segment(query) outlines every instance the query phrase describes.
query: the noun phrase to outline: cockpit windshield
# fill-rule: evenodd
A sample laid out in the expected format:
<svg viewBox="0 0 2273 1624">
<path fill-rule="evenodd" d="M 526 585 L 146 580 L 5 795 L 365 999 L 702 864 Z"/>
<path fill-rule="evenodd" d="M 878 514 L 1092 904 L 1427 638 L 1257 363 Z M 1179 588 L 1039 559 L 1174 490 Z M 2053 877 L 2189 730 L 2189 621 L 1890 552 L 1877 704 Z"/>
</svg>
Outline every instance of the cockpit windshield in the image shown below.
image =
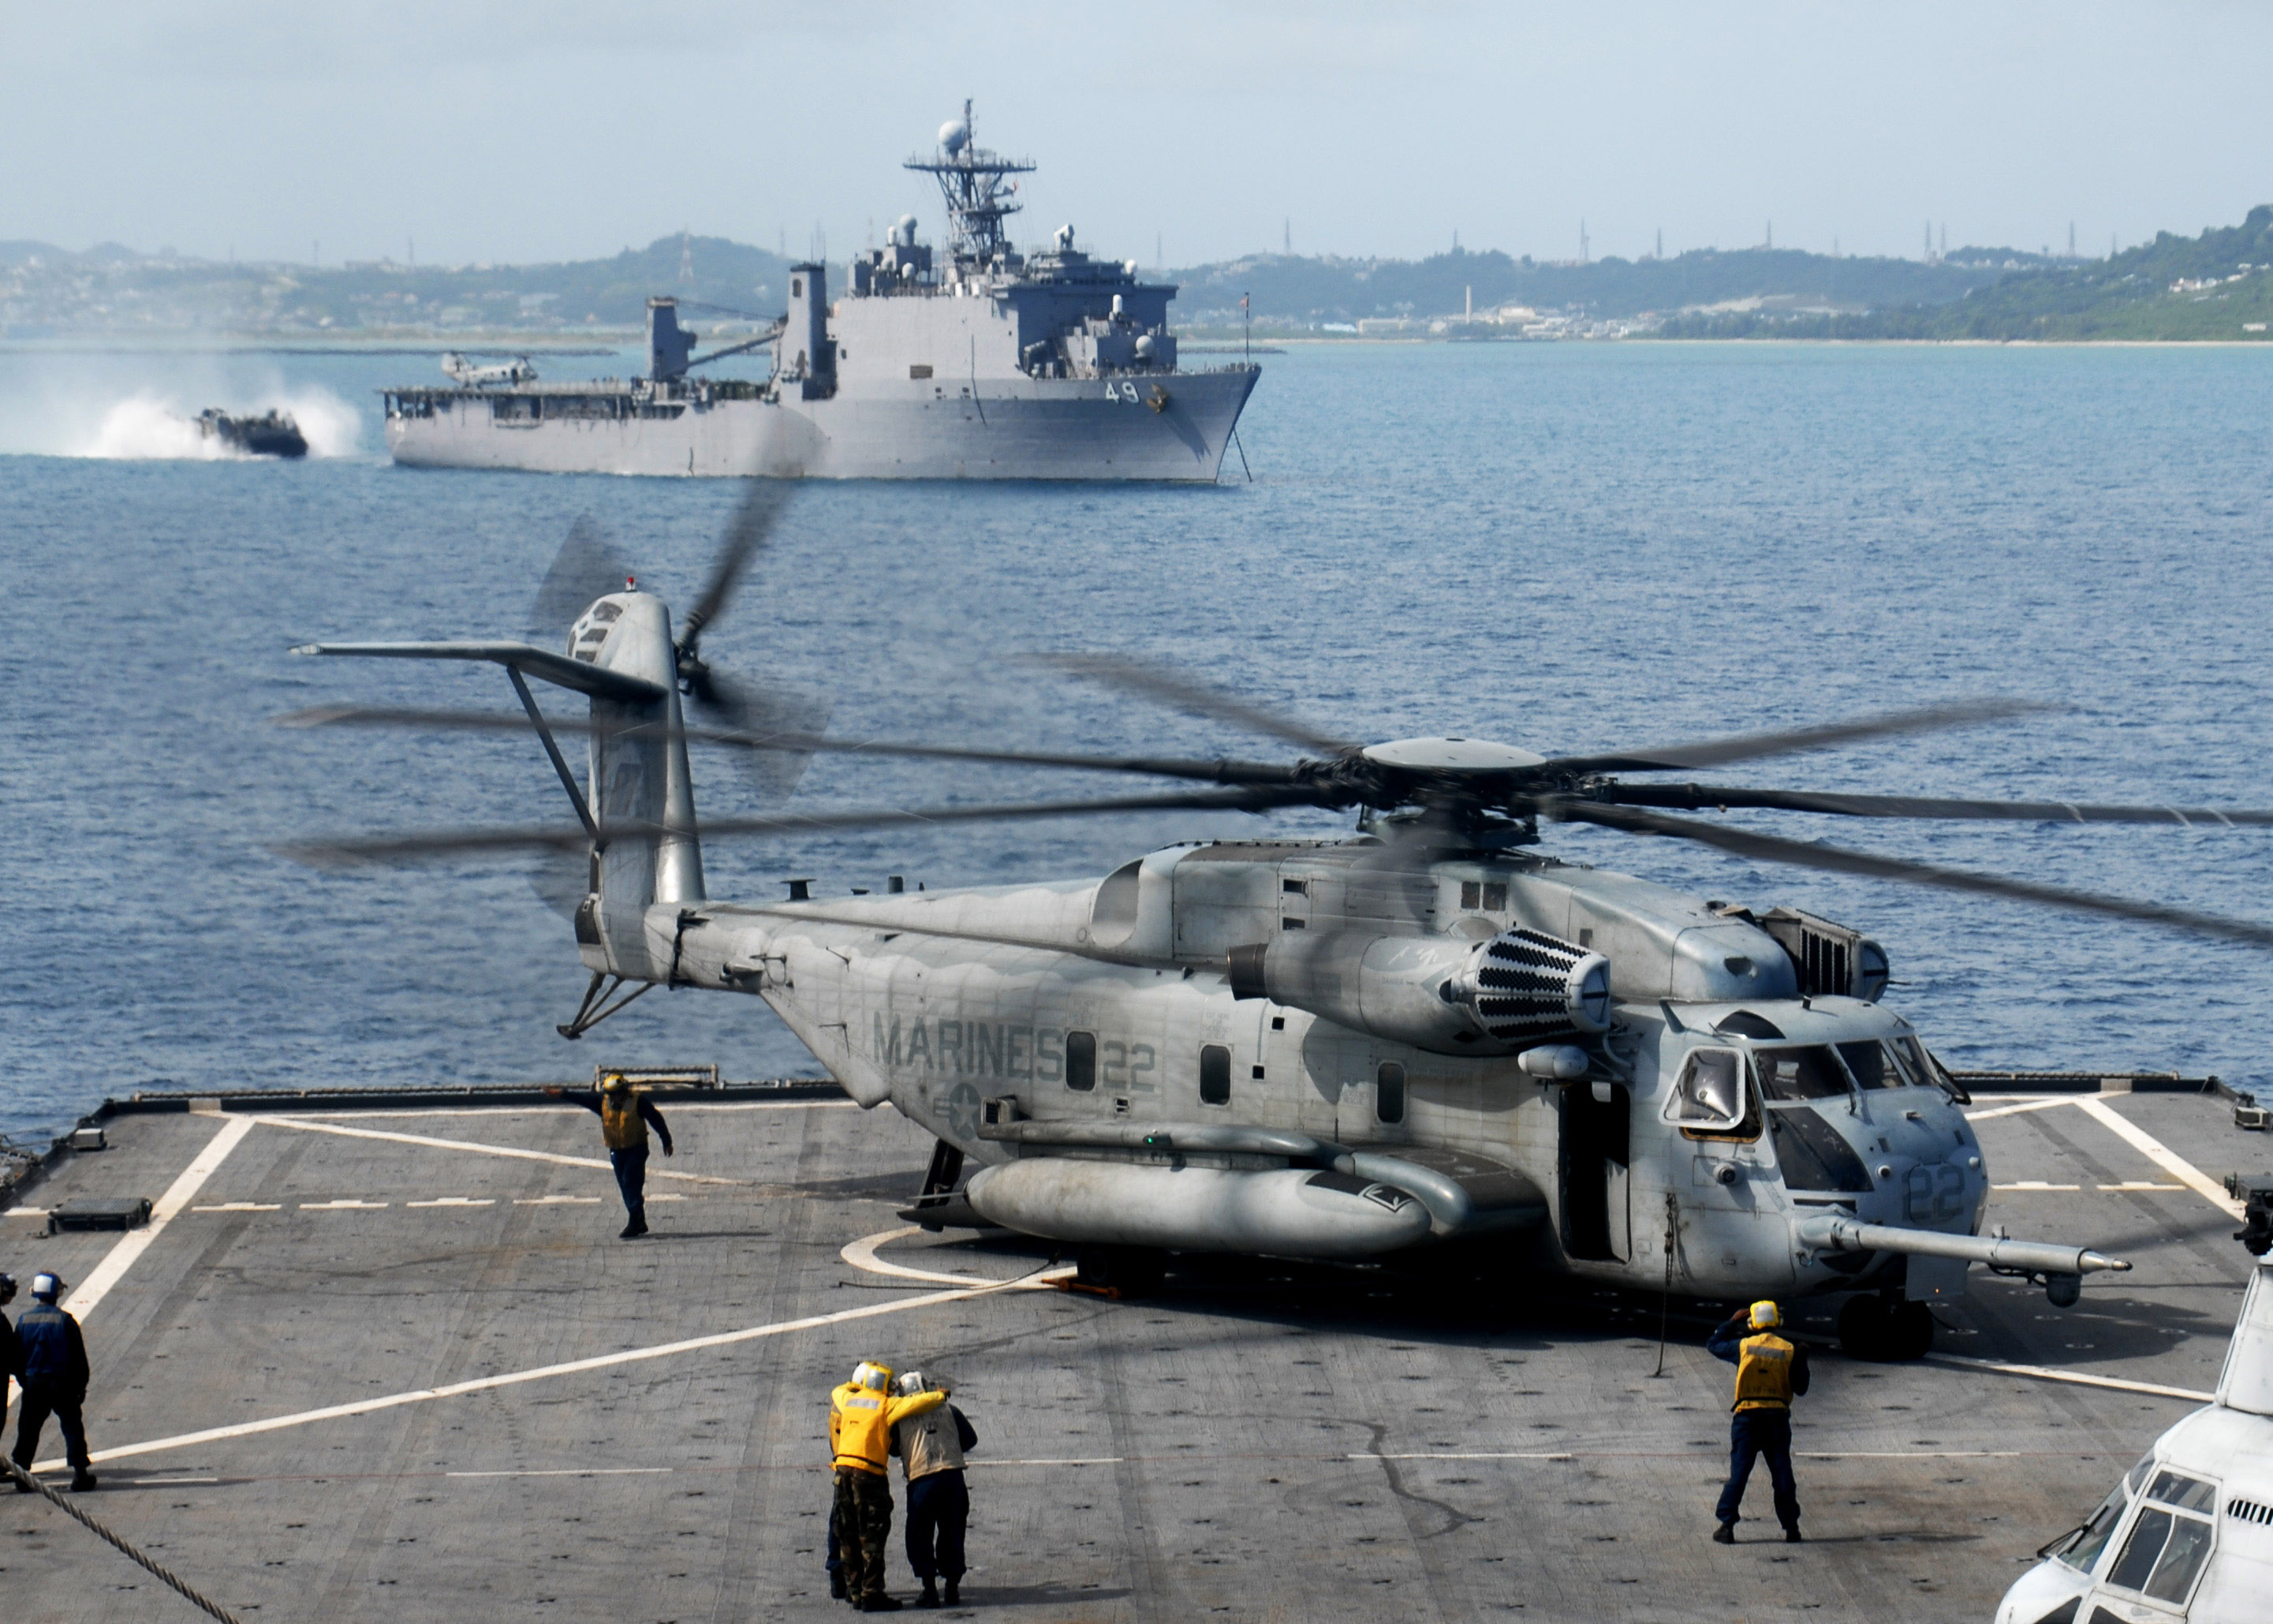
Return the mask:
<svg viewBox="0 0 2273 1624">
<path fill-rule="evenodd" d="M 1772 1101 L 1845 1097 L 1850 1091 L 1849 1080 L 1830 1046 L 1812 1045 L 1785 1048 L 1756 1047 L 1753 1052 L 1764 1098 Z"/>
<path fill-rule="evenodd" d="M 2093 1569 L 2130 1503 L 2123 1486 L 2119 1485 L 2109 1494 L 2083 1526 L 2075 1531 L 2067 1547 L 2053 1553 L 2061 1562 L 2088 1575 Z"/>
<path fill-rule="evenodd" d="M 2088 1573 L 2106 1545 L 2131 1495 L 2140 1496 L 2139 1508 L 2118 1556 L 2102 1583 L 2169 1604 L 2185 1605 L 2212 1550 L 2217 1489 L 2214 1483 L 2169 1470 L 2157 1471 L 2151 1455 L 2134 1468 L 2059 1560 Z"/>
</svg>

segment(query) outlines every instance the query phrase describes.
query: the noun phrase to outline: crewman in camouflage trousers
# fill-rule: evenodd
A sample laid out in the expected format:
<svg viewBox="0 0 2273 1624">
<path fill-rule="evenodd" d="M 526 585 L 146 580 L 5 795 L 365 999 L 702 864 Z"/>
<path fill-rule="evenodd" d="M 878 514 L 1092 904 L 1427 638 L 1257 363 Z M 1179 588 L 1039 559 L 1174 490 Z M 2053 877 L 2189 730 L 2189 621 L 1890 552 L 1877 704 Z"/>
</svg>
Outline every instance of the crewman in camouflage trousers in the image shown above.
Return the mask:
<svg viewBox="0 0 2273 1624">
<path fill-rule="evenodd" d="M 947 1394 L 936 1390 L 903 1397 L 893 1395 L 894 1371 L 872 1361 L 863 1361 L 849 1380 L 831 1392 L 829 1431 L 834 1472 L 834 1519 L 841 1548 L 842 1575 L 851 1599 L 864 1612 L 897 1611 L 902 1604 L 884 1592 L 884 1573 L 893 1509 L 889 1475 L 889 1458 L 894 1427 L 904 1419 L 923 1414 L 946 1402 Z"/>
</svg>

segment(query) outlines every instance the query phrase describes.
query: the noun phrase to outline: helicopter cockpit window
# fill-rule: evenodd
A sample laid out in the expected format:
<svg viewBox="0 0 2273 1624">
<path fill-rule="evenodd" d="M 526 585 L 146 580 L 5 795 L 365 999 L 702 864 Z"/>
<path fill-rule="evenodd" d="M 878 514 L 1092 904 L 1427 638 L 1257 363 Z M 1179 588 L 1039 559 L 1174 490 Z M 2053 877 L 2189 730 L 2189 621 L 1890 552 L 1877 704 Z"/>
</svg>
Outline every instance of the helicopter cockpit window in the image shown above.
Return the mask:
<svg viewBox="0 0 2273 1624">
<path fill-rule="evenodd" d="M 1771 1101 L 1798 1101 L 1842 1097 L 1849 1094 L 1849 1084 L 1836 1056 L 1827 1045 L 1756 1049 L 1753 1053 L 1765 1099 Z"/>
<path fill-rule="evenodd" d="M 1866 1091 L 1902 1086 L 1901 1074 L 1878 1041 L 1856 1041 L 1836 1045 L 1838 1052 L 1859 1086 Z"/>
<path fill-rule="evenodd" d="M 2071 1536 L 2067 1547 L 2052 1553 L 2063 1563 L 2087 1575 L 2093 1569 L 2128 1507 L 2129 1500 L 2123 1485 L 2112 1491 L 2089 1520 Z"/>
<path fill-rule="evenodd" d="M 1693 1051 L 1687 1059 L 1676 1088 L 1672 1111 L 1675 1120 L 1687 1127 L 1726 1130 L 1737 1124 L 1744 1114 L 1742 1056 L 1732 1049 L 1702 1049 Z"/>
<path fill-rule="evenodd" d="M 2184 1605 L 2210 1552 L 2213 1527 L 2208 1515 L 2194 1515 L 2189 1512 L 2214 1513 L 2217 1493 L 2214 1485 L 2174 1472 L 2164 1471 L 2156 1476 L 2119 1556 L 2104 1582 L 2161 1601 Z"/>
</svg>

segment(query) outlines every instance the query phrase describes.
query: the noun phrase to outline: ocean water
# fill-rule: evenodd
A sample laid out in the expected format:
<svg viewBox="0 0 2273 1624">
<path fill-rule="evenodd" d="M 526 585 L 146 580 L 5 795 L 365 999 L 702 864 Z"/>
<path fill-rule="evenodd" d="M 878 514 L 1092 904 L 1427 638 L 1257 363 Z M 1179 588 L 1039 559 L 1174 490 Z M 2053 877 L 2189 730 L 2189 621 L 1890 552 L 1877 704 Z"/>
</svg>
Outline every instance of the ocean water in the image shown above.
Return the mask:
<svg viewBox="0 0 2273 1624">
<path fill-rule="evenodd" d="M 2043 717 L 1724 770 L 1729 781 L 1875 791 L 2263 806 L 2273 736 L 2273 355 L 2246 350 L 1626 346 L 1323 347 L 1269 357 L 1228 477 L 1212 490 L 871 485 L 807 487 L 706 652 L 737 674 L 829 693 L 838 734 L 960 743 L 1272 756 L 1281 747 L 1024 663 L 1037 650 L 1136 652 L 1362 740 L 1437 733 L 1498 738 L 1547 753 L 1642 745 L 1985 695 L 2058 703 Z M 512 858 L 319 873 L 267 849 L 296 836 L 565 817 L 558 786 L 532 739 L 277 730 L 270 718 L 320 701 L 514 709 L 502 673 L 289 658 L 311 637 L 522 635 L 534 585 L 572 523 L 590 514 L 649 585 L 685 604 L 737 495 L 725 483 L 397 470 L 382 457 L 373 388 L 431 372 L 418 357 L 0 352 L 0 906 L 5 944 L 0 1131 L 49 1133 L 106 1095 L 149 1087 L 571 1079 L 598 1062 L 717 1062 L 735 1078 L 815 1069 L 755 999 L 659 991 L 574 1046 L 556 1036 L 584 985 L 567 930 Z M 1863 927 L 1890 948 L 1899 1003 L 1953 1064 L 2157 1069 L 2262 1080 L 2273 953 L 2109 921 L 1745 861 L 1601 831 L 1551 827 L 1549 849 L 1764 907 L 1785 902 Z M 712 844 L 712 893 L 765 898 L 800 875 L 823 897 L 901 873 L 934 887 L 1099 873 L 1159 843 L 1203 834 L 1334 829 L 1329 814 L 1178 814 Z M 1754 813 L 1775 831 L 2273 922 L 2273 830 L 1881 823 Z M 1077 775 L 837 758 L 815 761 L 792 805 L 900 807 L 1126 789 Z M 297 410 L 324 454 L 296 465 L 184 456 L 174 413 L 275 403 Z M 729 762 L 696 763 L 704 810 L 754 806 Z"/>
</svg>

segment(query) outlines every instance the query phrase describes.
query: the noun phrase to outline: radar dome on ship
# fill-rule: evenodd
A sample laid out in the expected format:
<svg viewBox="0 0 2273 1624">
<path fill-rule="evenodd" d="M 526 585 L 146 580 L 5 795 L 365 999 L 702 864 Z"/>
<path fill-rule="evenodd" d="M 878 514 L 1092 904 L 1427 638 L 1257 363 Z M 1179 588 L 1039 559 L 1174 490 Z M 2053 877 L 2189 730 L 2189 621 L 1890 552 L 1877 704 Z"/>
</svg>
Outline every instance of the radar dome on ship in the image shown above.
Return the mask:
<svg viewBox="0 0 2273 1624">
<path fill-rule="evenodd" d="M 970 140 L 969 126 L 960 119 L 951 119 L 941 126 L 938 138 L 940 147 L 950 155 L 960 152 Z"/>
<path fill-rule="evenodd" d="M 894 228 L 894 241 L 903 246 L 912 246 L 915 243 L 919 222 L 917 215 L 911 214 L 900 216 Z"/>
</svg>

